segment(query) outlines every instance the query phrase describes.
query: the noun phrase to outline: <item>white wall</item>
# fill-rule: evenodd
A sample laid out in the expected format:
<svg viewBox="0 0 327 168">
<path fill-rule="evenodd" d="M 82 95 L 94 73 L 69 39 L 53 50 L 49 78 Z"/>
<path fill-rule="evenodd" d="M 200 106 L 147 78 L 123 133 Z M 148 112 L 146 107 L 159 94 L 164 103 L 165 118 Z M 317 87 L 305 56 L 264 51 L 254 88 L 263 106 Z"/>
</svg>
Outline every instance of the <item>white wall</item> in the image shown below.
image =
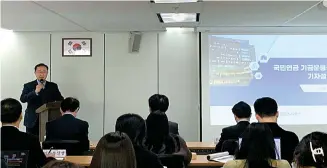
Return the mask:
<svg viewBox="0 0 327 168">
<path fill-rule="evenodd" d="M 1 64 L 1 99 L 10 97 L 15 98 L 19 100 L 23 88 L 23 84 L 31 81 L 35 79 L 34 72 L 34 66 L 39 63 L 44 63 L 49 65 L 50 61 L 50 35 L 45 33 L 10 33 L 5 35 L 3 33 L 1 36 L 0 50 Z M 25 131 L 25 127 L 23 126 L 23 122 L 21 122 L 20 130 Z M 23 106 L 23 113 L 26 108 L 26 102 Z M 49 79 L 51 74 L 48 74 Z"/>
<path fill-rule="evenodd" d="M 156 33 L 151 33 L 145 34 L 142 38 L 140 53 L 128 53 L 128 45 L 129 33 L 121 33 L 119 34 L 106 34 L 106 56 L 105 60 L 106 64 L 105 70 L 106 74 L 105 82 L 106 81 L 105 118 L 105 132 L 113 131 L 117 117 L 126 113 L 133 113 L 140 114 L 143 118 L 147 117 L 149 110 L 147 103 L 147 98 L 158 91 L 157 70 L 157 37 Z"/>
<path fill-rule="evenodd" d="M 171 105 L 167 113 L 170 119 L 179 123 L 180 133 L 187 141 L 199 141 L 199 131 L 198 88 L 198 76 L 196 34 L 189 32 L 180 34 L 166 32 L 162 33 L 143 33 L 140 52 L 136 54 L 128 54 L 128 33 L 109 33 L 105 35 L 97 33 L 51 33 L 15 33 L 15 40 L 1 51 L 1 98 L 8 97 L 19 98 L 24 83 L 35 79 L 33 69 L 37 63 L 44 62 L 50 66 L 51 81 L 56 82 L 64 97 L 73 96 L 80 100 L 81 108 L 78 117 L 89 122 L 90 127 L 89 132 L 90 140 L 99 140 L 103 133 L 114 131 L 114 125 L 118 116 L 125 113 L 136 113 L 146 118 L 149 112 L 148 105 L 148 99 L 151 95 L 159 92 L 169 97 Z M 61 57 L 61 41 L 63 37 L 93 38 L 93 57 L 73 58 Z M 15 65 L 7 64 L 7 61 L 15 62 Z M 10 81 L 8 76 L 15 76 Z"/>
<path fill-rule="evenodd" d="M 104 35 L 99 33 L 53 33 L 51 36 L 51 63 L 50 67 L 52 76 L 51 80 L 57 83 L 61 92 L 64 97 L 72 96 L 78 98 L 80 102 L 80 109 L 77 117 L 89 122 L 89 140 L 97 140 L 101 138 L 103 134 L 103 124 L 104 102 Z M 62 57 L 62 38 L 92 38 L 93 49 L 92 50 L 92 57 Z"/>
<path fill-rule="evenodd" d="M 170 29 L 170 31 L 159 34 L 159 93 L 167 95 L 170 101 L 170 106 L 167 114 L 170 120 L 179 123 L 179 131 L 182 136 L 189 141 L 199 141 L 199 117 L 200 113 L 199 108 L 199 78 L 198 63 L 197 40 L 197 35 L 196 33 L 181 29 Z"/>
</svg>

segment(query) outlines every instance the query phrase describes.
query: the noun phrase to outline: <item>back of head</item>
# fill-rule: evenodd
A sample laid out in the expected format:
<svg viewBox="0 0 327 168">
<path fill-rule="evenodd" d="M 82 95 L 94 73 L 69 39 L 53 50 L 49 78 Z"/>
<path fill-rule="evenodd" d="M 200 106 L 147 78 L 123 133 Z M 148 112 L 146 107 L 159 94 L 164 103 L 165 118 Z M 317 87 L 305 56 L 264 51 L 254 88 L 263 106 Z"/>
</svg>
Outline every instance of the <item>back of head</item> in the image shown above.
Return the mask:
<svg viewBox="0 0 327 168">
<path fill-rule="evenodd" d="M 54 160 L 54 161 L 49 162 L 42 168 L 79 168 L 81 167 L 73 163 L 65 161 Z"/>
<path fill-rule="evenodd" d="M 159 94 L 155 94 L 151 96 L 148 101 L 151 112 L 153 112 L 159 110 L 163 112 L 166 112 L 168 109 L 169 105 L 169 101 L 167 96 Z"/>
<path fill-rule="evenodd" d="M 261 123 L 253 123 L 248 126 L 248 127 L 244 132 L 242 135 L 242 140 L 241 145 L 239 150 L 236 154 L 236 159 L 245 159 L 248 166 L 248 168 L 270 168 L 271 166 L 269 159 L 275 159 L 276 155 L 275 154 L 276 148 L 275 150 L 275 145 L 272 133 L 268 125 Z"/>
<path fill-rule="evenodd" d="M 75 98 L 71 97 L 68 97 L 64 99 L 61 103 L 61 108 L 62 112 L 73 112 L 78 111 L 78 110 L 80 106 L 80 102 Z"/>
<path fill-rule="evenodd" d="M 164 153 L 169 154 L 173 152 L 175 148 L 173 139 L 169 134 L 169 126 L 168 119 L 165 113 L 164 113 L 160 111 L 156 111 L 151 113 L 150 113 L 146 120 L 147 128 L 147 135 L 146 144 L 148 147 L 148 149 L 155 153 L 158 153 L 164 145 L 166 151 L 163 151 Z"/>
<path fill-rule="evenodd" d="M 262 97 L 264 98 L 260 98 L 255 101 L 254 106 L 255 113 L 261 117 L 270 117 L 275 116 L 278 111 L 278 107 L 277 102 L 273 99 L 269 97 Z"/>
<path fill-rule="evenodd" d="M 103 136 L 98 143 L 91 162 L 90 167 L 91 168 L 136 168 L 136 162 L 134 149 L 131 141 L 128 136 L 124 133 L 118 132 L 112 132 L 114 133 L 109 133 Z"/>
<path fill-rule="evenodd" d="M 136 114 L 125 114 L 121 116 L 116 120 L 115 130 L 117 131 L 126 133 L 129 137 L 134 145 L 136 145 L 143 146 L 143 142 L 145 138 L 146 134 L 146 124 L 144 119 L 140 116 Z"/>
<path fill-rule="evenodd" d="M 326 133 L 318 132 L 313 132 L 303 137 L 303 138 L 300 142 L 296 148 L 294 152 L 294 161 L 298 168 L 303 167 L 307 167 L 326 168 L 327 166 L 327 156 L 325 153 L 327 150 L 327 135 Z"/>
<path fill-rule="evenodd" d="M 12 98 L 8 98 L 1 101 L 1 122 L 4 124 L 14 123 L 18 121 L 21 117 L 22 113 L 22 106 L 18 100 Z"/>
<path fill-rule="evenodd" d="M 234 115 L 240 119 L 246 118 L 250 118 L 251 116 L 251 107 L 246 103 L 242 101 L 239 102 L 233 106 L 232 111 Z"/>
</svg>

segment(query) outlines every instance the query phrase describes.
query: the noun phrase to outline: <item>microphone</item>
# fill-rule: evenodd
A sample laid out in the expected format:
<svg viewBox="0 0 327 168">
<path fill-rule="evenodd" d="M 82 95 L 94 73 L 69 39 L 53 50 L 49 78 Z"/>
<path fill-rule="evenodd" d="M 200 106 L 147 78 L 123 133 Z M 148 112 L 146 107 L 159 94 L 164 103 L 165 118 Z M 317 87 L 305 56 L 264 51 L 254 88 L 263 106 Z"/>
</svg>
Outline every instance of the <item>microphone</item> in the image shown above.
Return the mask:
<svg viewBox="0 0 327 168">
<path fill-rule="evenodd" d="M 42 89 L 44 89 L 44 85 L 45 81 L 44 79 L 40 79 L 40 83 L 43 85 Z"/>
</svg>

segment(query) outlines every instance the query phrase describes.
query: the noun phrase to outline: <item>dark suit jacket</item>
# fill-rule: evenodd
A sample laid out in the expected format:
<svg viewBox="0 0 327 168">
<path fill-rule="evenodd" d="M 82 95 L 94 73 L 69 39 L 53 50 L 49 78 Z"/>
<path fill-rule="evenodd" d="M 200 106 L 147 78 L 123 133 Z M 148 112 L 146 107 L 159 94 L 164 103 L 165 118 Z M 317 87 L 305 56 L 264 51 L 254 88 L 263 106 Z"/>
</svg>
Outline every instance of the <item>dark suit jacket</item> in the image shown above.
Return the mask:
<svg viewBox="0 0 327 168">
<path fill-rule="evenodd" d="M 45 103 L 56 101 L 60 101 L 64 99 L 63 98 L 58 88 L 57 84 L 47 81 L 46 82 L 44 90 L 43 88 L 36 96 L 35 89 L 37 85 L 37 80 L 35 80 L 28 83 L 24 84 L 24 86 L 20 99 L 22 103 L 28 102 L 27 103 L 27 109 L 25 110 L 24 125 L 29 128 L 35 127 L 34 126 L 37 120 L 36 109 L 43 105 Z"/>
<path fill-rule="evenodd" d="M 280 149 L 281 147 L 281 159 L 287 160 L 290 164 L 293 160 L 293 154 L 295 149 L 299 142 L 299 140 L 296 134 L 292 132 L 288 131 L 285 130 L 280 127 L 279 127 L 277 123 L 266 123 L 270 128 L 273 134 L 274 138 L 280 138 L 281 144 Z"/>
<path fill-rule="evenodd" d="M 134 147 L 136 158 L 137 164 L 137 168 L 162 168 L 163 166 L 161 164 L 159 159 L 157 155 L 141 147 L 137 146 L 134 145 Z"/>
<path fill-rule="evenodd" d="M 7 164 L 3 158 L 1 158 L 1 168 L 7 168 Z"/>
<path fill-rule="evenodd" d="M 174 122 L 169 121 L 169 129 L 170 133 L 177 135 L 179 135 L 178 124 Z"/>
<path fill-rule="evenodd" d="M 221 152 L 222 147 L 224 142 L 228 140 L 238 140 L 239 138 L 245 130 L 248 127 L 249 123 L 248 121 L 241 121 L 236 124 L 236 125 L 224 128 L 222 130 L 221 136 L 219 141 L 215 149 L 217 152 Z"/>
<path fill-rule="evenodd" d="M 80 142 L 82 150 L 84 151 L 88 151 L 90 146 L 88 138 L 88 132 L 89 124 L 85 121 L 76 118 L 72 115 L 68 114 L 66 114 L 61 117 L 55 120 L 46 123 L 46 141 L 51 140 L 77 140 Z"/>
<path fill-rule="evenodd" d="M 22 132 L 21 132 L 16 128 L 12 126 L 5 126 L 1 128 L 1 150 L 4 151 L 29 151 L 28 161 L 27 162 L 28 168 L 30 168 L 41 167 L 45 165 L 47 161 L 46 157 L 41 148 L 40 142 L 39 142 L 37 137 L 33 135 Z"/>
</svg>

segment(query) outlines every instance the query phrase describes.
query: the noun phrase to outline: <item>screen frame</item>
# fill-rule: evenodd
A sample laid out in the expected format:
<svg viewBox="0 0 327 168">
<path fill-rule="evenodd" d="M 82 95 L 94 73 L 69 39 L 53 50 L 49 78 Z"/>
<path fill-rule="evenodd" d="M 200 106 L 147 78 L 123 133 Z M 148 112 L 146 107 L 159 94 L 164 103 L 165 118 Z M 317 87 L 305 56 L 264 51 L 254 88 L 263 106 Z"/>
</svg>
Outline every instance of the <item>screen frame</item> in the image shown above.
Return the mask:
<svg viewBox="0 0 327 168">
<path fill-rule="evenodd" d="M 226 27 L 222 27 L 218 28 L 215 28 L 211 30 L 199 29 L 198 37 L 199 43 L 199 74 L 200 82 L 199 87 L 200 95 L 200 142 L 216 142 L 217 139 L 219 139 L 222 129 L 230 125 L 208 126 L 206 125 L 210 125 L 210 118 L 209 81 L 209 63 L 208 65 L 209 60 L 208 49 L 204 48 L 208 45 L 208 36 L 211 35 L 327 35 L 327 30 L 322 27 L 257 27 L 232 27 L 227 29 Z M 308 125 L 280 125 L 285 129 L 291 131 L 297 134 L 300 139 L 313 130 L 319 131 L 323 131 L 327 129 L 327 122 L 326 125 L 310 125 L 308 128 Z M 213 137 L 207 136 L 210 134 L 215 136 Z M 306 28 L 306 30 L 303 29 Z"/>
</svg>

